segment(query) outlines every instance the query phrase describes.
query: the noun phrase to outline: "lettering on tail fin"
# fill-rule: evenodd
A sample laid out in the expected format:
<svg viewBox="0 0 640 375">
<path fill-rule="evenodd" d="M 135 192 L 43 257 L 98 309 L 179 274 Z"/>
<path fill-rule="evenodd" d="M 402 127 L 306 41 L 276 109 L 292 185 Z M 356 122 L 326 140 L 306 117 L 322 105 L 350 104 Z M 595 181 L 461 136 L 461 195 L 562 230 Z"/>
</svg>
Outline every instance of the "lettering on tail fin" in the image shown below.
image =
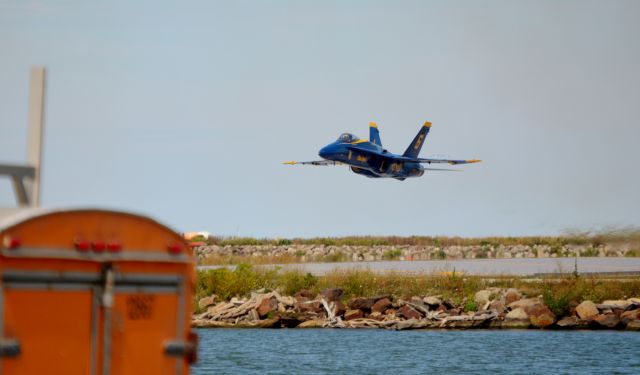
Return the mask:
<svg viewBox="0 0 640 375">
<path fill-rule="evenodd" d="M 406 157 L 417 158 L 428 134 L 431 126 L 431 122 L 425 122 L 425 123 L 407 149 L 403 155 Z"/>
<path fill-rule="evenodd" d="M 415 144 L 414 149 L 419 151 L 420 150 L 425 137 L 425 135 L 421 133 L 418 137 Z"/>
</svg>

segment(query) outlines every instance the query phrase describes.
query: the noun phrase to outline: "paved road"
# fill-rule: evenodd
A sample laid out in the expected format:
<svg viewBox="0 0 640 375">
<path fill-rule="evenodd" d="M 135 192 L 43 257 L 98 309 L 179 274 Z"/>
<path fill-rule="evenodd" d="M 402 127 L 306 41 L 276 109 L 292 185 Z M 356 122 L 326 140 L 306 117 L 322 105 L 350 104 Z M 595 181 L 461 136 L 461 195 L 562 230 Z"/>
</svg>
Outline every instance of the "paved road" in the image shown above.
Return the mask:
<svg viewBox="0 0 640 375">
<path fill-rule="evenodd" d="M 474 275 L 532 275 L 542 273 L 573 272 L 575 258 L 536 258 L 534 259 L 474 259 L 435 261 L 389 261 L 367 262 L 319 263 L 289 264 L 276 265 L 285 269 L 296 269 L 317 275 L 321 275 L 333 270 L 358 269 L 368 269 L 381 272 L 391 271 L 427 274 L 453 270 Z M 583 273 L 603 273 L 618 272 L 625 273 L 629 272 L 640 273 L 640 258 L 624 258 L 620 257 L 594 258 L 578 258 L 578 272 Z M 199 269 L 216 268 L 221 266 L 200 266 Z"/>
</svg>

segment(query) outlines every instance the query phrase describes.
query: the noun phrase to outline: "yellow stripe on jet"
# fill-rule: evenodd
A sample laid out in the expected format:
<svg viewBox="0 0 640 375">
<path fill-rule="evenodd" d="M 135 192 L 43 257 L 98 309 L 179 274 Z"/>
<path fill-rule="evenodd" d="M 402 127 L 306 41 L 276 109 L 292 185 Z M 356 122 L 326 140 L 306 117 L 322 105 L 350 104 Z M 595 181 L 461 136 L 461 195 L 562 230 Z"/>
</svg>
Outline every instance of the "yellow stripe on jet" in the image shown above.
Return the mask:
<svg viewBox="0 0 640 375">
<path fill-rule="evenodd" d="M 283 162 L 282 164 L 289 165 L 295 165 L 298 163 L 295 161 L 285 161 L 287 162 Z"/>
<path fill-rule="evenodd" d="M 377 129 L 378 128 L 376 123 L 375 122 L 371 122 L 370 121 L 369 126 Z"/>
<path fill-rule="evenodd" d="M 353 142 L 349 143 L 351 144 L 353 144 L 366 143 L 370 141 L 366 140 L 358 140 Z"/>
<path fill-rule="evenodd" d="M 428 121 L 426 121 L 423 126 L 429 128 L 431 127 L 432 123 Z"/>
</svg>

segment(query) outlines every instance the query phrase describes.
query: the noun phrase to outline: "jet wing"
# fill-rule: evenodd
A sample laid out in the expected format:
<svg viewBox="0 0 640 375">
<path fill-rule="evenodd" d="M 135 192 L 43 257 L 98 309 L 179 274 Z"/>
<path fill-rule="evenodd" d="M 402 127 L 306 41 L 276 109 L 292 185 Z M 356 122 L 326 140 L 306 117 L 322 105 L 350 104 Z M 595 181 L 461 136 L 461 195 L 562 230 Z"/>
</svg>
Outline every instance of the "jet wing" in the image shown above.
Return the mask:
<svg viewBox="0 0 640 375">
<path fill-rule="evenodd" d="M 425 163 L 431 164 L 432 163 L 445 163 L 453 165 L 462 164 L 476 163 L 482 161 L 480 160 L 475 159 L 467 160 L 462 160 L 442 159 L 420 158 L 415 159 L 416 162 Z"/>
<path fill-rule="evenodd" d="M 281 164 L 290 165 L 298 165 L 296 164 L 305 165 L 326 166 L 335 165 L 342 165 L 342 163 L 334 161 L 326 160 L 319 160 L 317 161 L 305 161 L 301 162 L 295 161 L 290 161 L 284 162 Z"/>
<path fill-rule="evenodd" d="M 467 160 L 439 159 L 423 158 L 413 158 L 392 154 L 386 154 L 368 150 L 363 149 L 351 146 L 349 146 L 346 148 L 357 152 L 362 153 L 381 158 L 391 159 L 394 161 L 412 162 L 419 163 L 445 163 L 453 165 L 462 164 L 476 163 L 482 161 L 477 159 Z"/>
</svg>

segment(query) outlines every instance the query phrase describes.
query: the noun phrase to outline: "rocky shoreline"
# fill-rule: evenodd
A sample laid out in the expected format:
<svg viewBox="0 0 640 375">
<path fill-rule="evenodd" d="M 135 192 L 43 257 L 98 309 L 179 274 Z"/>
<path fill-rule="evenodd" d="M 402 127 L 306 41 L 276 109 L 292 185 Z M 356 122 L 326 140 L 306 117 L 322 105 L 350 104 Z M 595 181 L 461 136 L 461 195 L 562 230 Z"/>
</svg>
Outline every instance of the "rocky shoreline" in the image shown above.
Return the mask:
<svg viewBox="0 0 640 375">
<path fill-rule="evenodd" d="M 330 288 L 315 296 L 303 289 L 292 296 L 284 296 L 276 291 L 256 291 L 247 299 L 233 298 L 229 301 L 218 301 L 215 295 L 203 298 L 199 302 L 199 308 L 205 312 L 192 315 L 192 326 L 199 328 L 374 328 L 398 330 L 419 329 L 474 329 L 479 328 L 502 329 L 610 329 L 640 331 L 640 298 L 631 298 L 624 300 L 610 300 L 597 304 L 591 301 L 572 302 L 568 313 L 564 316 L 556 316 L 540 297 L 526 297 L 516 289 L 489 288 L 477 292 L 472 300 L 456 304 L 439 296 L 415 296 L 408 298 L 397 298 L 387 295 L 372 297 L 356 297 L 344 302 L 342 289 Z"/>
<path fill-rule="evenodd" d="M 543 245 L 478 245 L 464 246 L 460 245 L 442 246 L 398 245 L 355 246 L 305 245 L 292 244 L 288 245 L 227 245 L 223 246 L 213 245 L 199 246 L 194 249 L 199 263 L 207 263 L 207 258 L 223 257 L 268 258 L 277 260 L 279 258 L 303 262 L 354 261 L 408 260 L 463 259 L 498 258 L 550 258 L 579 256 L 618 257 L 635 255 L 635 251 L 632 245 L 627 243 L 611 243 L 613 244 L 587 245 L 566 244 L 561 246 Z"/>
</svg>

